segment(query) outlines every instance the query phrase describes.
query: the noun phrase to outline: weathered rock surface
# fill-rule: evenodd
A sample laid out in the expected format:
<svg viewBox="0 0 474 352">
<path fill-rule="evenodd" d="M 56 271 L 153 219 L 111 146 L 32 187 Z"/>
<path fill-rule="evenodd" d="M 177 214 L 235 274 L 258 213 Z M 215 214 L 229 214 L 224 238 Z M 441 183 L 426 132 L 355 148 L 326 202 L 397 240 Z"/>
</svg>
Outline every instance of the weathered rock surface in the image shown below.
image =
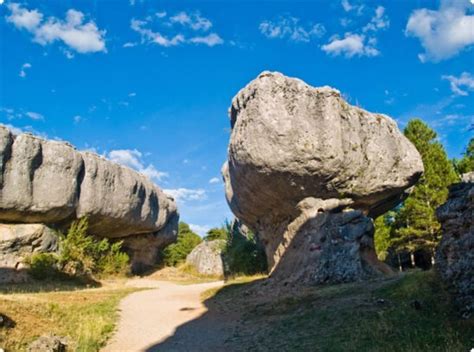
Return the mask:
<svg viewBox="0 0 474 352">
<path fill-rule="evenodd" d="M 25 263 L 25 259 L 35 253 L 54 252 L 58 250 L 58 238 L 56 233 L 53 229 L 41 224 L 0 224 L 0 283 L 11 282 L 22 282 L 28 280 Z"/>
<path fill-rule="evenodd" d="M 92 153 L 78 151 L 68 143 L 45 140 L 29 134 L 12 135 L 7 128 L 0 126 L 0 221 L 11 223 L 43 223 L 56 228 L 66 228 L 72 220 L 85 216 L 89 216 L 89 232 L 95 236 L 122 239 L 131 236 L 145 235 L 147 244 L 151 246 L 168 243 L 176 238 L 178 213 L 174 200 L 165 194 L 144 175 Z M 157 253 L 157 248 L 152 249 L 148 247 L 149 252 Z"/>
<path fill-rule="evenodd" d="M 228 161 L 222 168 L 225 183 L 227 200 L 234 214 L 259 235 L 266 249 L 269 266 L 273 272 L 281 259 L 292 251 L 305 255 L 301 248 L 293 250 L 293 245 L 305 236 L 300 228 L 312 217 L 319 217 L 321 213 L 340 213 L 344 208 L 360 209 L 359 216 L 378 216 L 399 203 L 407 194 L 406 190 L 416 183 L 423 171 L 421 157 L 413 145 L 400 133 L 395 122 L 386 115 L 369 113 L 344 101 L 338 91 L 329 87 L 313 88 L 300 80 L 286 77 L 278 73 L 265 72 L 251 82 L 234 97 L 230 111 L 232 131 L 228 152 Z M 371 247 L 372 254 L 366 257 L 375 257 L 372 244 L 362 246 L 355 238 L 372 238 L 373 230 L 367 231 L 361 227 L 360 233 L 351 235 L 352 251 L 363 257 L 361 251 Z M 330 232 L 332 227 L 344 232 L 345 222 L 336 226 L 337 219 L 328 220 L 325 214 L 323 219 L 318 219 L 325 224 L 317 231 L 318 225 L 311 225 L 314 229 L 310 231 Z M 360 265 L 360 261 L 342 255 L 337 261 L 343 266 L 345 261 Z M 341 276 L 333 272 L 329 277 L 335 278 Z M 368 272 L 378 268 L 373 264 Z M 313 281 L 321 281 L 313 275 Z M 310 265 L 318 266 L 317 261 Z"/>
<path fill-rule="evenodd" d="M 66 352 L 68 344 L 66 338 L 60 337 L 53 334 L 49 334 L 40 337 L 31 343 L 27 348 L 27 352 Z"/>
<path fill-rule="evenodd" d="M 224 277 L 224 263 L 223 259 L 222 252 L 225 246 L 225 240 L 214 240 L 212 241 L 204 241 L 194 248 L 190 254 L 186 257 L 186 263 L 195 267 L 200 274 L 217 276 Z"/>
<path fill-rule="evenodd" d="M 449 197 L 446 203 L 437 209 L 437 216 L 442 226 L 442 239 L 437 249 L 436 256 L 436 267 L 441 276 L 449 288 L 453 293 L 460 310 L 467 315 L 474 313 L 474 172 L 469 175 L 466 175 L 462 178 L 464 182 L 452 185 L 450 189 Z"/>
</svg>

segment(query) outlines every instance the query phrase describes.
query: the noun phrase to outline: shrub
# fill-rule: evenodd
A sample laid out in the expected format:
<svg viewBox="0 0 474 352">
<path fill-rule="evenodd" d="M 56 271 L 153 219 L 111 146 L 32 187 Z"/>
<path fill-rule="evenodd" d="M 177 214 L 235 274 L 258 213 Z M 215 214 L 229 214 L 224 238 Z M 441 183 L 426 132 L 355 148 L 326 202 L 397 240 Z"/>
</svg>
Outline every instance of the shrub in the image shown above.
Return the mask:
<svg viewBox="0 0 474 352">
<path fill-rule="evenodd" d="M 87 234 L 88 224 L 88 219 L 85 217 L 77 221 L 73 222 L 66 236 L 63 236 L 60 242 L 60 252 L 59 263 L 65 273 L 75 276 L 94 276 L 123 274 L 127 272 L 129 259 L 127 254 L 121 251 L 122 242 L 110 243 L 108 239 L 103 239 L 99 240 Z"/>
<path fill-rule="evenodd" d="M 206 237 L 205 235 L 204 240 L 208 241 L 219 240 L 228 240 L 229 236 L 228 232 L 225 227 L 222 227 L 218 228 L 212 228 L 208 231 Z"/>
<path fill-rule="evenodd" d="M 122 242 L 110 243 L 108 239 L 98 239 L 87 234 L 88 226 L 88 219 L 85 217 L 72 223 L 66 235 L 59 234 L 60 238 L 59 245 L 60 249 L 59 254 L 47 253 L 35 254 L 29 258 L 30 272 L 31 276 L 37 279 L 75 277 L 84 278 L 90 278 L 98 276 L 124 274 L 128 271 L 128 266 L 129 258 L 127 254 L 121 251 Z"/>
<path fill-rule="evenodd" d="M 32 277 L 39 280 L 43 280 L 47 278 L 56 277 L 59 275 L 58 264 L 58 256 L 53 253 L 35 253 L 29 258 L 28 263 L 30 267 L 29 272 Z"/>
<path fill-rule="evenodd" d="M 227 221 L 225 228 L 228 234 L 228 239 L 226 248 L 224 250 L 224 256 L 228 273 L 232 275 L 239 275 L 237 274 L 250 275 L 266 272 L 267 266 L 266 257 L 263 248 L 259 242 L 257 236 L 250 231 L 245 237 L 237 228 L 233 228 Z"/>
<path fill-rule="evenodd" d="M 178 234 L 176 242 L 167 246 L 162 252 L 161 257 L 162 255 L 163 263 L 167 266 L 176 266 L 179 264 L 184 262 L 188 254 L 198 245 L 202 242 L 202 239 L 195 233 L 190 229 L 189 225 L 180 221 Z"/>
</svg>

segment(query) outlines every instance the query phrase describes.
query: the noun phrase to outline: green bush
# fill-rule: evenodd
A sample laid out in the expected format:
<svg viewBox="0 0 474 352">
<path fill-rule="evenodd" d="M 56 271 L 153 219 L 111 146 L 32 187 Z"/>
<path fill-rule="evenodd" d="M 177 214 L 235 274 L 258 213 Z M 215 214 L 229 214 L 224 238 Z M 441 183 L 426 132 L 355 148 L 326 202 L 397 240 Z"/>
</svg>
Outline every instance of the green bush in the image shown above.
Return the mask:
<svg viewBox="0 0 474 352">
<path fill-rule="evenodd" d="M 198 245 L 202 242 L 202 239 L 195 233 L 190 229 L 189 225 L 183 222 L 179 222 L 179 229 L 177 239 L 175 243 L 169 245 L 163 250 L 161 255 L 163 262 L 166 266 L 176 266 L 179 264 L 184 262 L 188 254 Z"/>
<path fill-rule="evenodd" d="M 63 236 L 60 242 L 60 251 L 59 264 L 64 272 L 70 275 L 77 276 L 95 276 L 124 274 L 128 269 L 129 258 L 127 254 L 121 251 L 122 242 L 110 243 L 108 239 L 103 239 L 99 240 L 87 234 L 88 224 L 88 219 L 85 217 L 77 221 L 73 222 L 66 236 Z"/>
<path fill-rule="evenodd" d="M 60 234 L 59 249 L 59 254 L 47 253 L 35 254 L 28 259 L 30 267 L 29 271 L 32 277 L 37 279 L 74 277 L 81 278 L 88 278 L 124 274 L 128 271 L 129 258 L 127 254 L 121 251 L 122 242 L 110 243 L 108 239 L 98 239 L 87 234 L 88 226 L 88 219 L 85 217 L 72 223 L 66 235 Z"/>
<path fill-rule="evenodd" d="M 218 228 L 212 228 L 209 230 L 204 238 L 204 240 L 208 241 L 219 240 L 228 240 L 229 236 L 228 237 L 228 232 L 225 227 L 222 227 Z"/>
<path fill-rule="evenodd" d="M 43 280 L 47 278 L 57 277 L 59 275 L 58 264 L 58 256 L 53 253 L 35 253 L 29 258 L 28 263 L 30 267 L 29 272 L 32 277 L 39 280 Z"/>
<path fill-rule="evenodd" d="M 258 239 L 251 231 L 245 236 L 240 232 L 238 228 L 232 228 L 231 224 L 226 223 L 225 228 L 228 234 L 228 239 L 226 247 L 223 254 L 225 259 L 227 272 L 231 275 L 253 275 L 259 273 L 267 272 L 267 266 L 266 257 L 263 248 L 258 241 Z"/>
</svg>

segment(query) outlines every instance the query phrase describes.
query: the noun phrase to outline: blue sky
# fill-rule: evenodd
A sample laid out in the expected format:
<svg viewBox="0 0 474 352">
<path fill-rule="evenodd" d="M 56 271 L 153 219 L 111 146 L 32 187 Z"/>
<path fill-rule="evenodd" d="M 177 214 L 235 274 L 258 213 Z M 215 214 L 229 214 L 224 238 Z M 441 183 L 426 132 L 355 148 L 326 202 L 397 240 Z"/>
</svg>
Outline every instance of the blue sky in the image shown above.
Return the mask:
<svg viewBox="0 0 474 352">
<path fill-rule="evenodd" d="M 69 141 L 79 149 L 90 149 L 145 173 L 164 189 L 176 196 L 182 218 L 202 234 L 208 227 L 221 225 L 231 214 L 225 202 L 220 168 L 225 159 L 229 133 L 227 110 L 234 94 L 263 70 L 274 70 L 300 78 L 315 86 L 330 85 L 340 90 L 350 102 L 371 111 L 385 113 L 395 118 L 402 129 L 411 117 L 420 117 L 436 129 L 450 157 L 458 157 L 473 134 L 474 110 L 472 99 L 474 92 L 474 7 L 469 0 L 449 1 L 274 1 L 113 1 L 0 1 L 0 48 L 1 52 L 0 121 L 15 131 L 28 131 L 48 137 Z"/>
</svg>

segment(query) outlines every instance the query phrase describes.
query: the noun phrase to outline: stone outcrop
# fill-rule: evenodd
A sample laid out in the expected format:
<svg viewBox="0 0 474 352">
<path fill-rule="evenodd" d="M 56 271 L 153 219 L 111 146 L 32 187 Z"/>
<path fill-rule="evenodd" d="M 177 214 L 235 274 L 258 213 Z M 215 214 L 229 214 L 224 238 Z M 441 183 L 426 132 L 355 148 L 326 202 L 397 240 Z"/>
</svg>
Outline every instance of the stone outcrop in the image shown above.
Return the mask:
<svg viewBox="0 0 474 352">
<path fill-rule="evenodd" d="M 0 224 L 0 283 L 5 282 L 22 282 L 28 280 L 25 263 L 25 259 L 35 253 L 55 252 L 58 248 L 58 237 L 55 231 L 42 224 Z"/>
<path fill-rule="evenodd" d="M 442 238 L 436 252 L 436 268 L 444 281 L 453 294 L 461 312 L 467 316 L 474 313 L 474 172 L 469 174 L 463 175 L 462 182 L 451 186 L 447 202 L 437 209 L 437 217 L 441 224 Z"/>
<path fill-rule="evenodd" d="M 378 272 L 389 270 L 376 260 L 373 242 L 373 229 L 368 224 L 372 221 L 364 216 L 376 217 L 400 203 L 423 172 L 421 157 L 413 145 L 400 133 L 395 122 L 386 115 L 374 114 L 348 104 L 337 90 L 328 87 L 314 88 L 300 80 L 286 77 L 279 73 L 263 72 L 234 97 L 230 110 L 232 132 L 228 150 L 228 160 L 222 168 L 228 202 L 234 214 L 259 235 L 265 247 L 269 266 L 275 276 L 278 272 L 295 273 L 299 270 L 307 270 L 295 276 L 305 276 L 307 282 L 320 282 L 353 280 Z M 328 247 L 316 243 L 319 238 L 327 238 L 332 244 Z M 295 268 L 292 264 L 295 260 L 308 268 Z M 335 269 L 346 266 L 345 273 L 337 273 Z M 341 214 L 346 209 L 356 209 L 352 214 Z M 334 268 L 321 273 L 322 266 Z M 346 247 L 339 251 L 336 242 Z M 321 251 L 310 249 L 321 245 Z M 318 252 L 323 257 L 315 257 Z M 329 254 L 334 249 L 334 255 Z"/>
<path fill-rule="evenodd" d="M 223 277 L 224 275 L 224 262 L 222 252 L 225 247 L 226 240 L 214 240 L 212 241 L 204 241 L 193 249 L 186 259 L 186 263 L 192 266 L 201 274 Z"/>
<path fill-rule="evenodd" d="M 13 135 L 7 128 L 0 126 L 0 221 L 8 223 L 42 223 L 56 228 L 65 229 L 74 219 L 89 216 L 89 232 L 95 236 L 119 239 L 135 238 L 129 240 L 130 248 L 137 248 L 137 236 L 146 236 L 140 241 L 147 246 L 148 256 L 157 252 L 156 246 L 168 243 L 177 237 L 178 212 L 174 200 L 142 174 L 90 152 L 80 152 L 68 143 L 41 139 L 30 134 Z"/>
</svg>

